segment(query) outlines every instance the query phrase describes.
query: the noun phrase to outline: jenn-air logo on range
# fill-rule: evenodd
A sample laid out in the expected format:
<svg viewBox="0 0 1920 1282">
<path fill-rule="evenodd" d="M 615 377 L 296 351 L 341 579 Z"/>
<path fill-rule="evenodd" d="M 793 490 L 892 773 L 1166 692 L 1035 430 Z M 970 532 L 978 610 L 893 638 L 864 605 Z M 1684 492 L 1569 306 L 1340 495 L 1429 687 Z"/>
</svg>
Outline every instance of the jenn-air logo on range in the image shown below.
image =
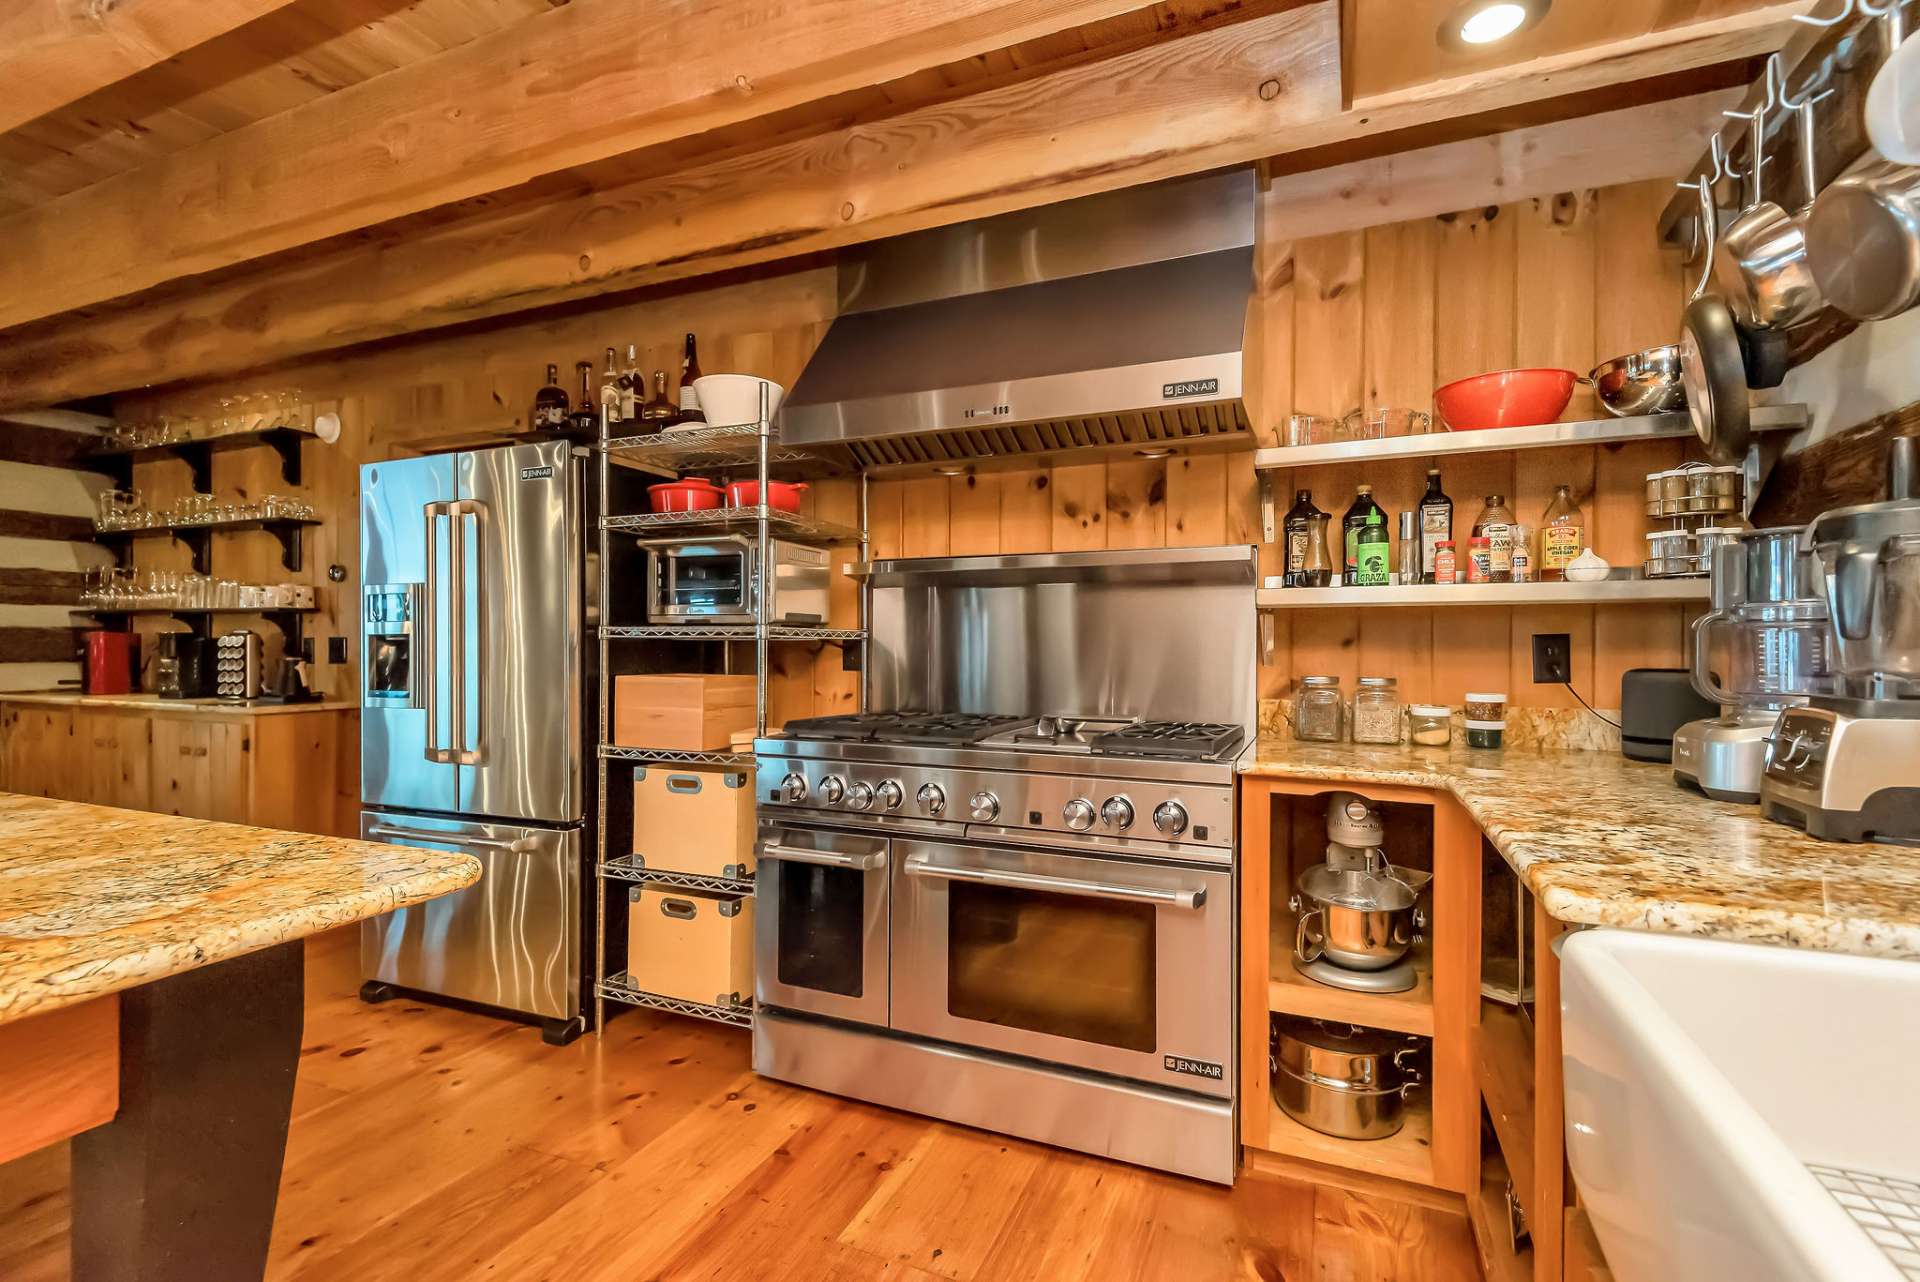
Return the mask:
<svg viewBox="0 0 1920 1282">
<path fill-rule="evenodd" d="M 1174 399 L 1198 396 L 1211 396 L 1219 394 L 1219 378 L 1214 378 L 1177 382 L 1163 384 L 1162 399 Z"/>
<path fill-rule="evenodd" d="M 1164 1068 L 1169 1071 L 1215 1080 L 1223 1080 L 1223 1065 L 1212 1062 L 1192 1060 L 1172 1055 L 1164 1055 L 1163 1060 Z"/>
<path fill-rule="evenodd" d="M 555 470 L 550 464 L 545 466 L 525 467 L 520 470 L 520 477 L 523 481 L 553 477 Z"/>
</svg>

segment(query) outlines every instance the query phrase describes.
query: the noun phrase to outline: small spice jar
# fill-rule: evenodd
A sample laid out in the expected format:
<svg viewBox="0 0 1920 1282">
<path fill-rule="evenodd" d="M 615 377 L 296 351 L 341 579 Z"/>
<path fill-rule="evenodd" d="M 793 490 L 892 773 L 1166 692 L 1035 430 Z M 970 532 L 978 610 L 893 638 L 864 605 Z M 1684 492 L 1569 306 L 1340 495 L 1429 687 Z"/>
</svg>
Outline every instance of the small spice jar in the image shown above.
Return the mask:
<svg viewBox="0 0 1920 1282">
<path fill-rule="evenodd" d="M 1465 708 L 1465 721 L 1468 747 L 1496 750 L 1502 746 L 1507 696 L 1503 693 L 1467 693 Z"/>
<path fill-rule="evenodd" d="M 1339 742 L 1342 737 L 1344 717 L 1344 703 L 1337 676 L 1306 676 L 1301 679 L 1294 706 L 1294 735 L 1297 740 L 1315 742 Z"/>
<path fill-rule="evenodd" d="M 1466 577 L 1468 583 L 1486 583 L 1492 581 L 1492 561 L 1491 540 L 1486 537 L 1471 537 L 1469 545 L 1469 558 Z"/>
<path fill-rule="evenodd" d="M 1433 577 L 1436 584 L 1451 584 L 1455 582 L 1456 574 L 1456 553 L 1454 540 L 1439 540 L 1435 545 L 1433 564 Z"/>
<path fill-rule="evenodd" d="M 1410 741 L 1415 745 L 1425 747 L 1447 747 L 1451 741 L 1451 709 L 1441 705 L 1410 705 L 1408 709 L 1408 725 Z"/>
<path fill-rule="evenodd" d="M 1401 740 L 1403 706 L 1393 677 L 1362 677 L 1353 700 L 1351 723 L 1352 742 L 1370 744 L 1398 744 Z"/>
</svg>

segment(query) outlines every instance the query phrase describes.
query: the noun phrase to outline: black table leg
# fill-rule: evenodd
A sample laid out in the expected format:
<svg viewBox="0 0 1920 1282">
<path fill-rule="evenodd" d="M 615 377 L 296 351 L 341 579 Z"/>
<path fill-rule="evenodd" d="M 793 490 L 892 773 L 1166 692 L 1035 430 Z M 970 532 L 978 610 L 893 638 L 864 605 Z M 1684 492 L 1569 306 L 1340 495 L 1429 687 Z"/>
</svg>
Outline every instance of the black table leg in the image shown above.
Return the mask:
<svg viewBox="0 0 1920 1282">
<path fill-rule="evenodd" d="M 120 1110 L 113 1122 L 77 1136 L 72 1143 L 72 1253 L 74 1282 L 239 1282 L 263 1277 L 280 1180 L 303 1027 L 303 943 L 294 941 L 125 991 L 120 996 Z"/>
</svg>

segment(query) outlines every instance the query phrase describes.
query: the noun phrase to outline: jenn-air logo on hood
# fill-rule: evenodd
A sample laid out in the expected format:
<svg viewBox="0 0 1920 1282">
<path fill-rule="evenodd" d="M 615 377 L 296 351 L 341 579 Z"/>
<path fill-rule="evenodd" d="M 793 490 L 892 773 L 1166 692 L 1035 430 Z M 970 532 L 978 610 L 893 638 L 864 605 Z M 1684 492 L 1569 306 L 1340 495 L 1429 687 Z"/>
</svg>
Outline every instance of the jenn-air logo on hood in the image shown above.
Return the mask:
<svg viewBox="0 0 1920 1282">
<path fill-rule="evenodd" d="M 1198 380 L 1176 382 L 1164 384 L 1162 393 L 1163 399 L 1174 399 L 1198 396 L 1219 395 L 1219 381 L 1217 377 Z"/>
</svg>

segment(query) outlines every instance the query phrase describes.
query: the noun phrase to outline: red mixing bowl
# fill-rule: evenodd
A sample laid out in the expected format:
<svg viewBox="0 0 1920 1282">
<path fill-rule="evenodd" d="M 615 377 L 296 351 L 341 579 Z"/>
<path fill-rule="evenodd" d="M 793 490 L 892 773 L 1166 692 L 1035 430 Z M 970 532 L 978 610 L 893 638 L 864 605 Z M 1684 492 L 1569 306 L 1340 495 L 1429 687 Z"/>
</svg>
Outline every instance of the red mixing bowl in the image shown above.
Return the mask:
<svg viewBox="0 0 1920 1282">
<path fill-rule="evenodd" d="M 1454 381 L 1437 389 L 1434 395 L 1437 411 L 1450 430 L 1464 431 L 1549 423 L 1557 421 L 1571 398 L 1577 374 L 1565 369 L 1534 368 L 1499 371 Z"/>
<path fill-rule="evenodd" d="M 801 509 L 801 494 L 808 487 L 803 483 L 792 483 L 777 481 L 768 481 L 769 505 L 773 509 L 798 514 Z M 726 499 L 729 506 L 738 507 L 752 507 L 758 504 L 758 481 L 733 481 L 726 486 Z"/>
<path fill-rule="evenodd" d="M 675 482 L 652 485 L 647 488 L 652 510 L 656 512 L 685 512 L 718 509 L 722 502 L 722 490 L 708 480 L 688 477 Z"/>
</svg>

